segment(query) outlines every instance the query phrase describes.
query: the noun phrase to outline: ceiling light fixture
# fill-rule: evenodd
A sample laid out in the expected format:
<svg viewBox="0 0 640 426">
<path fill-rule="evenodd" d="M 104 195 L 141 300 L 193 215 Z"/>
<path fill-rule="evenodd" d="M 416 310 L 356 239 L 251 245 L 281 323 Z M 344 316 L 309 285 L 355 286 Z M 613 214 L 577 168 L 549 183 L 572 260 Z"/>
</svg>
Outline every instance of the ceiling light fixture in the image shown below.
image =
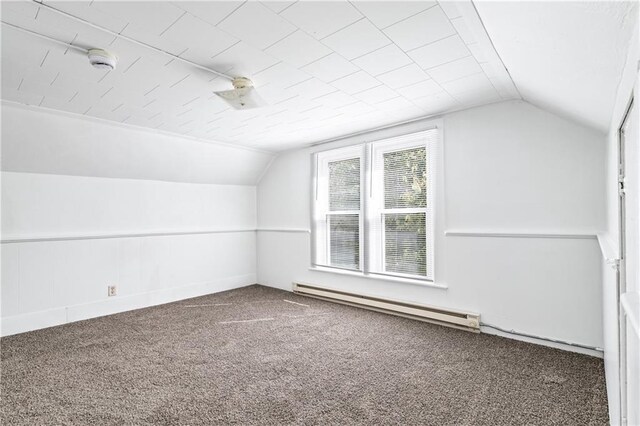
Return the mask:
<svg viewBox="0 0 640 426">
<path fill-rule="evenodd" d="M 262 99 L 256 92 L 250 79 L 243 77 L 237 77 L 232 80 L 232 82 L 234 89 L 225 91 L 218 91 L 213 93 L 221 98 L 231 106 L 236 109 L 242 110 L 247 109 L 256 108 L 264 105 L 264 101 Z"/>
</svg>

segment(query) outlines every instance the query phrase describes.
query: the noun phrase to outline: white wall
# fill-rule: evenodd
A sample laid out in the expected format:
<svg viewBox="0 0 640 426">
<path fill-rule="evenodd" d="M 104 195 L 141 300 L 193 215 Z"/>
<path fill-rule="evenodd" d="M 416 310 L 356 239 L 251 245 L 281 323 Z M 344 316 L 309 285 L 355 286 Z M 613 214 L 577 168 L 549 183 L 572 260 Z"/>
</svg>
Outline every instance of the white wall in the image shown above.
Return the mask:
<svg viewBox="0 0 640 426">
<path fill-rule="evenodd" d="M 216 144 L 65 114 L 2 103 L 2 216 L 1 333 L 6 335 L 220 291 L 256 283 L 256 182 L 273 156 L 268 153 Z M 117 285 L 118 296 L 107 297 L 107 285 Z"/>
<path fill-rule="evenodd" d="M 604 135 L 548 113 L 519 100 L 476 108 L 444 116 L 444 179 L 439 180 L 436 226 L 436 283 L 447 284 L 448 290 L 309 270 L 309 233 L 275 232 L 258 232 L 258 282 L 290 291 L 292 281 L 309 282 L 345 290 L 427 304 L 479 312 L 484 322 L 525 333 L 596 347 L 602 347 L 601 274 L 600 251 L 594 235 L 603 225 Z M 383 138 L 424 129 L 429 122 L 421 122 L 357 137 L 326 146 L 287 152 L 278 156 L 258 186 L 258 228 L 310 228 L 310 153 L 315 150 Z M 499 238 L 482 235 L 487 232 L 529 234 L 525 237 Z M 466 232 L 473 236 L 444 236 L 447 230 Z"/>
<path fill-rule="evenodd" d="M 208 185 L 135 180 L 2 172 L 2 223 L 3 239 L 19 240 L 44 237 L 48 240 L 5 243 L 2 247 L 2 334 L 6 335 L 209 293 L 256 283 L 255 210 L 255 186 Z M 229 230 L 238 232 L 174 235 L 136 236 L 140 234 L 171 232 L 199 232 L 211 230 Z M 107 297 L 107 285 L 116 285 L 118 293 L 116 297 Z M 114 235 L 131 234 L 131 237 L 99 238 Z"/>
</svg>

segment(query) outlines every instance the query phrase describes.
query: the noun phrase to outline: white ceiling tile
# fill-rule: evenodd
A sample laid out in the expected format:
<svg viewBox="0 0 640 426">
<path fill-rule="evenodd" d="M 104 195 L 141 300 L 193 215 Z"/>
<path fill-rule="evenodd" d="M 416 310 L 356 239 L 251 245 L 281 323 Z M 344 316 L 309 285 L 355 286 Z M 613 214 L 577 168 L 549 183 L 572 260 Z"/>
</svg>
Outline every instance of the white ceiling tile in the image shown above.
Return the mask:
<svg viewBox="0 0 640 426">
<path fill-rule="evenodd" d="M 411 60 L 406 53 L 393 44 L 389 44 L 389 45 L 354 60 L 353 63 L 365 71 L 374 76 L 382 74 L 392 70 L 400 68 L 411 63 Z"/>
<path fill-rule="evenodd" d="M 454 95 L 455 99 L 466 106 L 496 102 L 502 100 L 499 94 L 493 89 L 486 89 L 484 90 L 473 90 L 471 91 L 458 93 Z"/>
<path fill-rule="evenodd" d="M 381 84 L 379 81 L 363 71 L 360 71 L 342 78 L 333 82 L 332 85 L 338 89 L 348 94 L 354 94 L 372 88 Z"/>
<path fill-rule="evenodd" d="M 106 90 L 106 88 L 98 84 L 79 81 L 64 74 L 60 74 L 55 80 L 55 82 L 51 85 L 61 90 L 56 97 L 69 103 L 85 103 L 83 102 L 78 102 L 84 99 L 95 99 Z"/>
<path fill-rule="evenodd" d="M 14 89 L 3 90 L 3 98 L 26 105 L 38 105 L 42 100 L 43 96 L 36 94 L 18 90 Z"/>
<path fill-rule="evenodd" d="M 427 80 L 397 90 L 404 98 L 413 99 L 436 94 L 442 92 L 442 88 L 433 80 Z"/>
<path fill-rule="evenodd" d="M 244 42 L 240 42 L 212 58 L 209 65 L 214 69 L 227 69 L 231 66 L 230 74 L 240 76 L 251 77 L 252 74 L 263 70 L 277 63 L 278 60 Z"/>
<path fill-rule="evenodd" d="M 238 39 L 194 16 L 187 14 L 179 20 L 160 36 L 158 41 L 162 46 L 166 43 L 171 43 L 170 46 L 174 46 L 174 50 L 179 49 L 180 53 L 180 57 L 199 63 L 204 64 L 212 57 L 237 43 Z"/>
<path fill-rule="evenodd" d="M 0 9 L 3 14 L 10 11 L 22 15 L 27 18 L 34 19 L 38 14 L 41 7 L 38 3 L 31 1 L 26 1 L 5 1 L 0 4 Z"/>
<path fill-rule="evenodd" d="M 460 1 L 450 0 L 445 0 L 443 1 L 439 1 L 439 5 L 450 19 L 453 19 L 462 16 L 458 9 L 458 5 L 465 2 Z"/>
<path fill-rule="evenodd" d="M 335 91 L 335 88 L 315 78 L 310 79 L 305 81 L 298 84 L 292 86 L 283 90 L 283 93 L 287 93 L 289 97 L 290 96 L 298 95 L 304 98 L 308 99 L 312 99 Z"/>
<path fill-rule="evenodd" d="M 479 73 L 464 77 L 446 83 L 442 83 L 442 88 L 452 95 L 459 93 L 472 91 L 473 90 L 492 90 L 494 87 L 484 73 Z"/>
<path fill-rule="evenodd" d="M 138 58 L 141 58 L 142 63 L 153 65 L 157 67 L 155 72 L 146 76 L 144 80 L 146 82 L 158 78 L 160 74 L 164 74 L 166 71 L 175 69 L 175 67 L 166 68 L 173 62 L 171 57 L 149 49 L 143 46 L 138 45 L 121 38 L 117 38 L 109 47 L 109 51 L 118 56 L 119 62 L 115 70 L 109 74 L 122 73 L 126 68 L 129 65 Z M 105 72 L 92 68 L 100 75 Z M 135 67 L 140 64 L 137 63 L 133 66 Z M 161 69 L 161 73 L 157 71 Z"/>
<path fill-rule="evenodd" d="M 77 21 L 65 18 L 64 22 L 61 26 L 60 15 L 49 9 L 41 7 L 37 15 L 37 19 L 33 19 L 26 25 L 20 25 L 26 28 L 39 33 L 68 43 L 72 42 L 76 45 L 85 48 L 102 47 L 107 45 L 114 37 L 101 30 L 96 29 Z M 56 48 L 67 49 L 63 46 L 57 45 Z M 3 20 L 10 18 L 3 14 Z M 55 46 L 54 43 L 48 42 L 49 45 Z M 6 27 L 3 25 L 3 32 Z"/>
<path fill-rule="evenodd" d="M 35 66 L 32 65 L 29 69 L 30 72 L 38 72 L 43 80 L 49 80 L 59 73 L 66 77 L 69 76 L 77 78 L 79 82 L 95 83 L 97 77 L 102 73 L 89 65 L 85 55 L 76 52 L 65 55 L 63 49 L 59 49 L 54 45 L 46 54 L 38 58 L 42 60 Z M 3 72 L 6 71 L 3 64 Z"/>
<path fill-rule="evenodd" d="M 424 69 L 428 69 L 458 59 L 471 55 L 467 47 L 457 34 L 411 51 L 408 54 L 416 63 Z"/>
<path fill-rule="evenodd" d="M 340 2 L 336 1 L 330 2 L 300 1 L 284 10 L 281 14 L 281 16 L 317 39 L 321 39 L 359 20 L 363 17 L 352 5 L 347 2 Z"/>
<path fill-rule="evenodd" d="M 56 98 L 52 97 L 45 97 L 44 101 L 42 102 L 42 106 L 58 110 L 63 110 L 79 114 L 81 114 L 88 109 L 92 104 L 86 100 L 79 99 L 78 100 L 79 96 L 75 96 L 77 97 L 71 102 L 67 99 Z"/>
<path fill-rule="evenodd" d="M 482 65 L 482 63 L 487 62 L 484 49 L 482 47 L 479 43 L 471 43 L 473 44 L 468 44 L 467 47 L 478 62 L 478 63 Z"/>
<path fill-rule="evenodd" d="M 43 23 L 37 21 L 37 17 L 43 8 L 38 6 L 37 3 L 33 2 L 33 9 L 29 10 L 20 8 L 14 8 L 10 6 L 15 4 L 15 2 L 0 2 L 2 17 L 3 22 L 7 22 L 21 28 L 30 29 Z M 20 30 L 7 25 L 2 25 L 2 31 L 8 30 L 15 31 Z"/>
<path fill-rule="evenodd" d="M 499 78 L 501 74 L 498 74 L 496 69 L 493 63 L 487 62 L 483 63 L 479 62 L 481 67 L 486 75 L 490 78 Z"/>
<path fill-rule="evenodd" d="M 257 2 L 246 2 L 239 8 L 217 25 L 218 27 L 258 48 L 263 49 L 277 42 L 295 31 L 295 27 L 272 11 L 272 10 Z"/>
<path fill-rule="evenodd" d="M 374 106 L 381 111 L 390 112 L 401 110 L 407 108 L 415 108 L 415 105 L 410 101 L 403 97 L 398 97 L 379 103 Z"/>
<path fill-rule="evenodd" d="M 462 17 L 458 17 L 460 18 L 451 19 L 452 24 L 461 38 L 466 44 L 470 44 L 476 42 L 475 38 L 473 34 Z"/>
<path fill-rule="evenodd" d="M 288 97 L 278 102 L 273 104 L 274 107 L 281 108 L 287 108 L 287 115 L 295 115 L 297 110 L 299 110 L 308 104 L 308 100 L 316 95 L 316 93 L 323 93 L 322 88 L 318 87 L 314 87 L 303 93 L 297 93 L 289 92 L 285 90 L 285 92 L 290 94 Z M 314 89 L 318 91 L 314 93 Z"/>
<path fill-rule="evenodd" d="M 456 33 L 455 29 L 440 7 L 436 6 L 395 24 L 385 29 L 384 32 L 400 47 L 406 51 L 417 48 L 452 35 Z"/>
<path fill-rule="evenodd" d="M 43 43 L 37 38 L 25 33 L 10 28 L 4 29 L 3 27 L 1 40 L 2 64 L 2 73 L 6 72 L 5 64 L 10 62 L 11 66 L 25 68 L 40 67 L 41 62 L 45 54 L 55 46 L 47 43 Z"/>
<path fill-rule="evenodd" d="M 342 107 L 337 108 L 338 111 L 341 112 L 350 117 L 355 117 L 375 111 L 374 107 L 364 102 L 358 101 L 357 103 L 349 104 Z"/>
<path fill-rule="evenodd" d="M 297 67 L 301 67 L 310 63 L 331 53 L 331 50 L 313 38 L 301 31 L 298 31 L 288 36 L 274 45 L 266 49 L 265 52 L 270 55 Z"/>
<path fill-rule="evenodd" d="M 426 80 L 431 78 L 418 66 L 412 63 L 412 64 L 406 66 L 383 74 L 375 77 L 379 80 L 392 89 L 397 89 Z"/>
<path fill-rule="evenodd" d="M 258 87 L 268 84 L 278 87 L 286 87 L 301 82 L 310 78 L 311 76 L 305 72 L 291 66 L 284 62 L 279 62 L 273 66 L 253 75 L 252 80 L 255 86 Z"/>
<path fill-rule="evenodd" d="M 439 83 L 443 83 L 477 73 L 482 72 L 482 68 L 472 56 L 453 61 L 443 65 L 438 66 L 429 70 L 428 73 L 431 77 Z"/>
<path fill-rule="evenodd" d="M 362 19 L 335 33 L 323 39 L 322 42 L 329 47 L 349 60 L 352 60 L 389 44 L 392 42 L 377 28 L 366 19 Z"/>
<path fill-rule="evenodd" d="M 341 108 L 348 105 L 358 102 L 358 100 L 351 96 L 340 91 L 336 91 L 313 100 L 326 107 L 333 108 Z"/>
<path fill-rule="evenodd" d="M 388 1 L 357 1 L 352 3 L 355 7 L 375 24 L 379 28 L 383 29 L 391 25 L 436 5 L 436 1 Z"/>
<path fill-rule="evenodd" d="M 328 108 L 323 106 L 323 107 L 317 109 L 313 111 L 313 115 L 312 116 L 314 120 L 318 120 L 313 124 L 321 124 L 317 122 L 329 119 L 333 119 L 337 116 L 344 115 L 344 113 L 334 108 Z"/>
<path fill-rule="evenodd" d="M 397 92 L 383 85 L 381 85 L 356 94 L 353 96 L 362 101 L 372 105 L 392 99 L 400 96 Z"/>
<path fill-rule="evenodd" d="M 21 86 L 20 91 L 32 94 L 41 95 L 45 97 L 54 97 L 60 99 L 68 100 L 75 93 L 75 89 L 66 85 L 63 86 L 59 84 L 51 84 L 52 79 L 44 81 L 36 75 L 32 77 L 25 77 Z"/>
<path fill-rule="evenodd" d="M 333 53 L 317 60 L 301 69 L 325 82 L 330 82 L 358 71 L 358 67 L 357 67 L 336 53 Z"/>
<path fill-rule="evenodd" d="M 93 1 L 46 1 L 47 4 L 57 9 L 61 10 L 79 18 L 83 19 L 89 22 L 98 24 L 101 26 L 117 32 L 121 31 L 128 22 L 123 15 L 114 15 L 99 8 L 97 4 L 95 6 Z M 26 1 L 22 3 L 33 3 L 30 1 Z"/>
<path fill-rule="evenodd" d="M 288 99 L 297 94 L 297 93 L 286 92 L 285 86 L 276 85 L 274 84 L 268 84 L 256 88 L 258 94 L 268 105 L 272 106 L 278 104 L 278 102 Z"/>
<path fill-rule="evenodd" d="M 90 7 L 94 7 L 112 16 L 126 17 L 126 21 L 132 26 L 137 27 L 152 34 L 159 35 L 180 18 L 185 12 L 175 5 L 167 2 L 152 2 L 116 1 L 98 1 L 92 3 Z"/>
<path fill-rule="evenodd" d="M 260 2 L 278 14 L 288 7 L 294 4 L 297 1 L 272 1 L 269 0 L 265 1 Z"/>
<path fill-rule="evenodd" d="M 169 53 L 178 56 L 189 49 L 186 40 L 177 37 L 163 38 L 162 35 L 154 33 L 133 25 L 127 25 L 120 33 L 130 38 L 148 45 L 156 47 Z M 119 56 L 121 55 L 111 47 L 111 45 L 123 40 L 129 44 L 135 44 L 118 37 L 112 37 L 111 41 L 106 47 L 107 50 L 113 51 Z M 188 17 L 195 19 L 189 15 L 185 15 L 181 19 Z M 168 56 L 167 61 L 171 59 Z"/>
<path fill-rule="evenodd" d="M 2 89 L 7 89 L 12 88 L 17 90 L 24 78 L 24 74 L 27 69 L 26 67 L 16 67 L 4 60 L 2 64 L 3 70 L 1 76 Z"/>
<path fill-rule="evenodd" d="M 442 92 L 429 96 L 419 98 L 411 100 L 415 104 L 429 114 L 440 112 L 449 109 L 453 109 L 459 106 L 459 102 L 446 92 Z"/>
<path fill-rule="evenodd" d="M 216 25 L 245 2 L 241 0 L 236 1 L 178 1 L 173 4 L 212 25 Z"/>
</svg>

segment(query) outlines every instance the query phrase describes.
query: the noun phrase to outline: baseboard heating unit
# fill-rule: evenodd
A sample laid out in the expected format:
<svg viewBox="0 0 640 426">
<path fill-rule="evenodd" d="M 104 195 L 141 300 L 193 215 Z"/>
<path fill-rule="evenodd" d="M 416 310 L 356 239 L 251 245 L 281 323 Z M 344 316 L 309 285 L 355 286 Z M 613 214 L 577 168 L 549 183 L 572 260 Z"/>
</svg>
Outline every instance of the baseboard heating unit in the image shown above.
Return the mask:
<svg viewBox="0 0 640 426">
<path fill-rule="evenodd" d="M 457 311 L 429 306 L 373 297 L 359 294 L 345 292 L 302 283 L 293 283 L 293 290 L 296 294 L 367 309 L 408 318 L 437 324 L 479 333 L 480 329 L 480 314 Z"/>
</svg>

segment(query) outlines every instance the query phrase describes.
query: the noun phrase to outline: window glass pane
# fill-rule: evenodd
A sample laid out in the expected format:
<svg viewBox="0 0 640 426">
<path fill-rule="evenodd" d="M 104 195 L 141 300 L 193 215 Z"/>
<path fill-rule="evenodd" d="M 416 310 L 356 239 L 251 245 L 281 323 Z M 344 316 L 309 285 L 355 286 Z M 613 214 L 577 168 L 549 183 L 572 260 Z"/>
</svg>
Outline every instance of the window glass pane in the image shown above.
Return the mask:
<svg viewBox="0 0 640 426">
<path fill-rule="evenodd" d="M 329 162 L 329 207 L 330 211 L 350 210 L 360 210 L 360 158 L 358 158 Z"/>
<path fill-rule="evenodd" d="M 418 147 L 410 149 L 386 153 L 383 155 L 384 159 L 384 200 L 385 208 L 422 208 L 426 207 L 426 147 Z"/>
<path fill-rule="evenodd" d="M 386 272 L 393 272 L 405 274 L 427 276 L 426 265 L 426 229 L 425 225 L 426 213 L 411 213 L 409 214 L 384 214 L 384 234 L 385 268 Z"/>
<path fill-rule="evenodd" d="M 360 261 L 359 257 L 360 251 L 359 218 L 359 214 L 351 214 L 341 215 L 328 215 L 330 248 L 330 265 L 343 268 L 354 269 L 359 269 Z"/>
</svg>

